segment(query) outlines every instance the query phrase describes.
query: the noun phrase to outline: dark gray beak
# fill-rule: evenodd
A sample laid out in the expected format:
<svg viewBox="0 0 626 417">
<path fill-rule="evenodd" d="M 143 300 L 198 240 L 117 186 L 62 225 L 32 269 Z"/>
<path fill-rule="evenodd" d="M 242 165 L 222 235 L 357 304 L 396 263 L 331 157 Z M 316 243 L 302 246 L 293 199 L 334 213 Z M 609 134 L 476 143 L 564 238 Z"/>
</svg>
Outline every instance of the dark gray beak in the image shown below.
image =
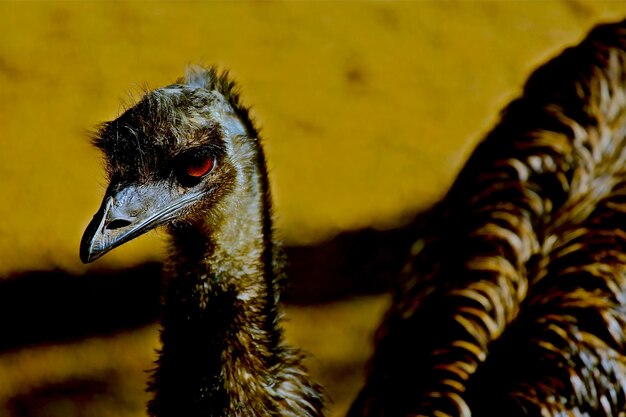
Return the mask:
<svg viewBox="0 0 626 417">
<path fill-rule="evenodd" d="M 139 236 L 150 230 L 171 220 L 183 209 L 190 205 L 200 197 L 201 192 L 179 193 L 178 188 L 162 182 L 137 186 L 132 185 L 114 191 L 110 186 L 99 209 L 86 229 L 81 241 L 80 250 L 80 258 L 83 263 L 90 263 L 114 248 Z"/>
</svg>

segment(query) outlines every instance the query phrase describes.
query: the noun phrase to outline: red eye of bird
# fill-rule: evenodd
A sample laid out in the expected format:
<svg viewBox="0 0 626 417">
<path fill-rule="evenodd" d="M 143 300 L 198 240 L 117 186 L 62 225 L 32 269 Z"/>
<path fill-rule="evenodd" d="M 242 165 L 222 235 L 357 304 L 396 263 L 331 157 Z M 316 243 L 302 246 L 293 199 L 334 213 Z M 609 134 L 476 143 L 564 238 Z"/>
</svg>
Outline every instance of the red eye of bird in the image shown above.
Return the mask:
<svg viewBox="0 0 626 417">
<path fill-rule="evenodd" d="M 186 168 L 186 174 L 191 177 L 195 178 L 199 178 L 204 176 L 210 172 L 211 172 L 215 164 L 215 160 L 212 158 L 208 158 L 202 161 L 195 161 L 190 163 Z"/>
</svg>

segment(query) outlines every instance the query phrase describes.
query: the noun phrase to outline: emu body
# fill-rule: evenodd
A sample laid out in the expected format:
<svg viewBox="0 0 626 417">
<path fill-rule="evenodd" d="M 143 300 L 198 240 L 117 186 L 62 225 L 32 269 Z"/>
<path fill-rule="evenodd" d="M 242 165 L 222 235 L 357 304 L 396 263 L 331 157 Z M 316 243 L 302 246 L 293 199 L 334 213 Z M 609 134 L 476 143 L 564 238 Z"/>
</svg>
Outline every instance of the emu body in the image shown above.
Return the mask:
<svg viewBox="0 0 626 417">
<path fill-rule="evenodd" d="M 567 50 L 531 74 L 521 97 L 506 107 L 499 123 L 473 153 L 445 198 L 425 216 L 423 235 L 413 251 L 395 291 L 393 305 L 377 335 L 377 349 L 371 362 L 367 382 L 349 413 L 350 417 L 365 416 L 619 416 L 626 411 L 626 22 L 596 27 L 582 43 Z"/>
<path fill-rule="evenodd" d="M 116 120 L 104 124 L 95 138 L 95 144 L 103 151 L 106 158 L 110 182 L 102 206 L 86 230 L 81 246 L 81 259 L 90 262 L 118 245 L 160 225 L 166 227 L 171 239 L 166 272 L 161 339 L 163 344 L 150 388 L 155 395 L 148 408 L 153 417 L 248 416 L 321 416 L 323 407 L 320 390 L 309 378 L 298 351 L 286 346 L 279 324 L 279 281 L 282 275 L 280 251 L 274 243 L 272 234 L 271 201 L 264 156 L 258 133 L 238 95 L 234 83 L 224 74 L 220 75 L 213 69 L 194 68 L 175 84 L 149 92 Z"/>
</svg>

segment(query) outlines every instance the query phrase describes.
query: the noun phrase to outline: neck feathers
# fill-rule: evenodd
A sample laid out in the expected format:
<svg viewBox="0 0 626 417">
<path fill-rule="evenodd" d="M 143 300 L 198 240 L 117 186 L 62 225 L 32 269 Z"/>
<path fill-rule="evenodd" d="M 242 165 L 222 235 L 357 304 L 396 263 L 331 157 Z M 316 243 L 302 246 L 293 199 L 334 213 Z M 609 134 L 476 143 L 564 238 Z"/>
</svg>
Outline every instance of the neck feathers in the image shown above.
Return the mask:
<svg viewBox="0 0 626 417">
<path fill-rule="evenodd" d="M 232 142 L 233 166 L 239 167 L 233 174 L 233 188 L 217 207 L 196 223 L 180 227 L 172 231 L 173 247 L 168 268 L 168 279 L 163 317 L 162 348 L 152 387 L 156 397 L 149 406 L 151 415 L 159 417 L 184 415 L 188 417 L 205 416 L 320 416 L 322 405 L 319 389 L 309 379 L 298 352 L 285 346 L 279 325 L 278 300 L 278 278 L 281 268 L 277 264 L 272 233 L 270 200 L 264 156 L 257 142 L 242 138 Z"/>
</svg>

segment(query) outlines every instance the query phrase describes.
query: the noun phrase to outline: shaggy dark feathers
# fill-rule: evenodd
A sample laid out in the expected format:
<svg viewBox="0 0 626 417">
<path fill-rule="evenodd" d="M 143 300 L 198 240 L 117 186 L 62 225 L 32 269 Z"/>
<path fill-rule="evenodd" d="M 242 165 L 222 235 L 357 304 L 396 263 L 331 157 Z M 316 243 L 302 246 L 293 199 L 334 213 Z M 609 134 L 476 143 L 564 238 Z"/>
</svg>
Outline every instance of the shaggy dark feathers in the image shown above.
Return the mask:
<svg viewBox="0 0 626 417">
<path fill-rule="evenodd" d="M 596 27 L 582 43 L 567 50 L 531 74 L 522 95 L 504 110 L 500 122 L 474 152 L 445 198 L 428 213 L 422 238 L 416 243 L 394 295 L 393 305 L 377 335 L 377 345 L 366 384 L 352 408 L 350 417 L 363 416 L 619 416 L 626 408 L 626 22 Z"/>
<path fill-rule="evenodd" d="M 255 126 L 250 116 L 248 108 L 242 104 L 238 87 L 225 70 L 221 73 L 215 68 L 196 67 L 188 68 L 185 78 L 178 79 L 175 84 L 145 93 L 140 99 L 115 120 L 102 124 L 93 137 L 93 144 L 107 156 L 107 172 L 134 179 L 154 177 L 170 169 L 176 154 L 187 150 L 177 146 L 177 138 L 195 136 L 200 140 L 204 136 L 219 136 L 216 125 L 202 125 L 202 117 L 193 118 L 189 115 L 198 115 L 207 104 L 205 91 L 217 91 L 226 99 L 235 112 L 252 140 L 257 140 L 260 132 Z"/>
</svg>

